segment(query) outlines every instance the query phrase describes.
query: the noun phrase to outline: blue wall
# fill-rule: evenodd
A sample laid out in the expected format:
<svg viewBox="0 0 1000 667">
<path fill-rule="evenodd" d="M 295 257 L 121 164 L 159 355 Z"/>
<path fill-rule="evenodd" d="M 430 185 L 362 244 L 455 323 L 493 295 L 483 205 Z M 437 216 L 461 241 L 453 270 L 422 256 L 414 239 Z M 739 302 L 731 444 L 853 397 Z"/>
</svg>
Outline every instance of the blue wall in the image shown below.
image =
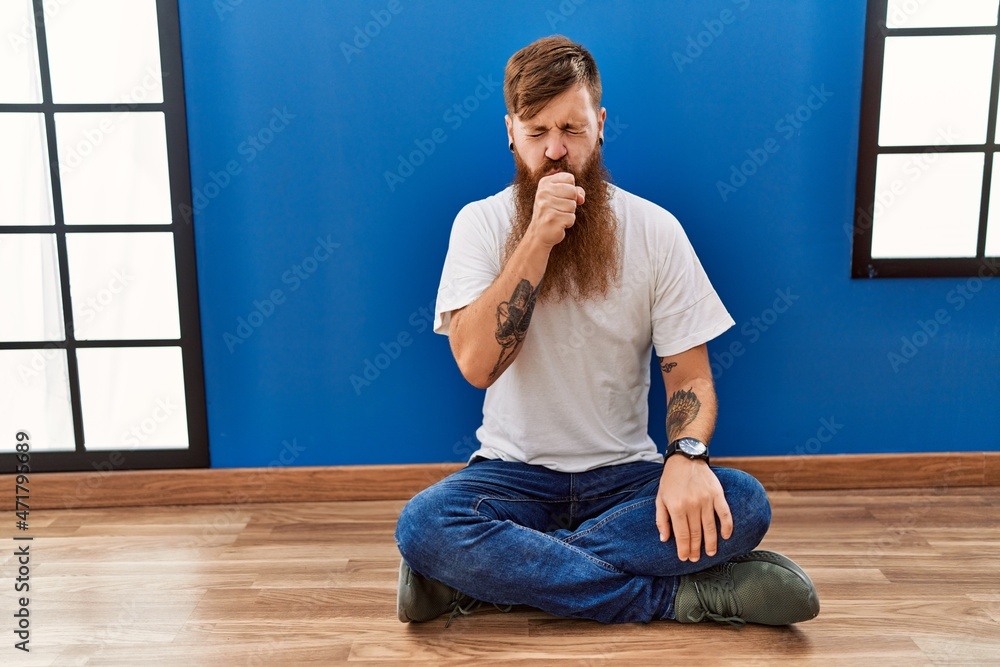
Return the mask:
<svg viewBox="0 0 1000 667">
<path fill-rule="evenodd" d="M 431 311 L 452 220 L 463 204 L 503 189 L 513 173 L 503 125 L 502 71 L 511 53 L 540 36 L 561 32 L 587 45 L 601 66 L 609 118 L 606 162 L 619 185 L 664 206 L 679 217 L 737 325 L 712 344 L 721 412 L 713 447 L 721 455 L 1000 449 L 997 425 L 1000 282 L 953 279 L 851 281 L 849 273 L 857 143 L 865 1 L 734 0 L 598 3 L 567 0 L 490 3 L 489 7 L 460 2 L 184 0 L 180 1 L 212 463 L 214 467 L 459 461 L 472 452 L 483 396 L 458 373 L 445 338 L 430 332 Z M 663 445 L 664 392 L 654 381 L 650 435 Z M 937 313 L 946 321 L 929 337 L 919 327 Z M 761 165 L 747 164 L 745 183 L 731 174 L 755 154 Z M 421 147 L 412 170 L 399 163 Z M 904 337 L 921 345 L 902 355 Z M 740 186 L 720 193 L 719 181 Z"/>
</svg>

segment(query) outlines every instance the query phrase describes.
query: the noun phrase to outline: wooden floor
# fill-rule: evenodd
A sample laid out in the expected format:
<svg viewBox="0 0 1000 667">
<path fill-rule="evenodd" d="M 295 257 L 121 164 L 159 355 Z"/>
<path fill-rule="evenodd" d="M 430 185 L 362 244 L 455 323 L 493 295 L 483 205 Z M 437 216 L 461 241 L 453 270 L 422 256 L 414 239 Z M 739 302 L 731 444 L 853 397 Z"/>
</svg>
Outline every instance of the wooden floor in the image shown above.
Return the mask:
<svg viewBox="0 0 1000 667">
<path fill-rule="evenodd" d="M 404 625 L 394 618 L 398 556 L 392 536 L 401 501 L 391 501 L 34 511 L 31 515 L 30 655 L 12 648 L 15 567 L 10 530 L 4 527 L 0 619 L 0 665 L 283 665 L 365 663 L 392 665 L 550 664 L 705 665 L 1000 665 L 1000 487 L 852 492 L 775 492 L 773 527 L 763 546 L 786 553 L 808 569 L 819 591 L 823 610 L 816 620 L 791 628 L 746 627 L 741 630 L 715 624 L 683 625 L 671 622 L 617 626 L 556 618 L 528 608 L 460 617 L 446 630 L 443 621 Z"/>
</svg>

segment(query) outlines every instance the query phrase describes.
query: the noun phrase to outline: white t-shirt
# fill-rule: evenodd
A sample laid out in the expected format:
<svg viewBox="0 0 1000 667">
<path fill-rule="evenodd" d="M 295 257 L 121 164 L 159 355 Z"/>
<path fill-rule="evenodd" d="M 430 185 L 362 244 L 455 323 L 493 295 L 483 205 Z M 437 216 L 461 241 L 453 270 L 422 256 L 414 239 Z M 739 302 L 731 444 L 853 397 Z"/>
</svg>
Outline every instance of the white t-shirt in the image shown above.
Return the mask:
<svg viewBox="0 0 1000 667">
<path fill-rule="evenodd" d="M 580 472 L 602 466 L 645 460 L 663 461 L 648 432 L 648 398 L 652 346 L 660 357 L 680 353 L 713 339 L 735 324 L 712 286 L 676 217 L 655 204 L 611 185 L 612 202 L 623 238 L 623 269 L 620 285 L 602 299 L 537 302 L 518 357 L 486 391 L 482 424 L 475 433 L 482 446 L 473 455 L 528 463 L 566 472 Z M 463 207 L 454 223 L 437 297 L 434 332 L 448 335 L 451 313 L 475 301 L 499 276 L 502 250 L 514 217 L 511 186 L 497 194 Z"/>
</svg>

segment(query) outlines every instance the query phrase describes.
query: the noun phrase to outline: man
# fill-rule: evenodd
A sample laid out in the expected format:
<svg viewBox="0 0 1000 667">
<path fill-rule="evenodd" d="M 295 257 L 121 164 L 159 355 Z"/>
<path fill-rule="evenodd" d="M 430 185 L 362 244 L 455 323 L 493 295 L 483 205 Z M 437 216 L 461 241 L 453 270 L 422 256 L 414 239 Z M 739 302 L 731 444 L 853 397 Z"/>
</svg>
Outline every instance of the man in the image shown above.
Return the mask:
<svg viewBox="0 0 1000 667">
<path fill-rule="evenodd" d="M 589 51 L 563 37 L 549 37 L 525 47 L 508 61 L 504 82 L 507 133 L 517 172 L 511 188 L 465 207 L 455 219 L 437 300 L 435 331 L 446 334 L 463 377 L 486 392 L 483 423 L 476 433 L 481 445 L 466 467 L 418 494 L 402 510 L 395 536 L 402 555 L 397 612 L 402 622 L 432 620 L 447 611 L 466 613 L 485 601 L 499 605 L 526 604 L 560 616 L 614 623 L 666 619 L 783 625 L 815 618 L 820 606 L 811 580 L 795 563 L 780 554 L 755 550 L 770 524 L 770 507 L 763 486 L 742 471 L 709 467 L 707 445 L 715 428 L 716 402 L 705 343 L 735 324 L 711 285 L 677 220 L 663 209 L 608 183 L 601 155 L 605 117 L 598 69 Z M 666 461 L 647 433 L 650 354 L 655 345 L 668 397 Z"/>
</svg>

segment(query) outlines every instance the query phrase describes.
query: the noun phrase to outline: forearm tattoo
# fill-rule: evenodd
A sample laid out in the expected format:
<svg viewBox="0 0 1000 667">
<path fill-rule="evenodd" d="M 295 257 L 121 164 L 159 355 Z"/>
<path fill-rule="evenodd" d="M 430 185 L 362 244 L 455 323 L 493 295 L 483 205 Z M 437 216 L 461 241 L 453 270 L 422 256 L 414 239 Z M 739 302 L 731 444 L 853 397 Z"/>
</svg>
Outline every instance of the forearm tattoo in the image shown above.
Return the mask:
<svg viewBox="0 0 1000 667">
<path fill-rule="evenodd" d="M 509 300 L 499 304 L 497 311 L 497 321 L 496 340 L 502 348 L 497 362 L 489 377 L 492 380 L 524 339 L 528 328 L 538 293 L 538 288 L 532 286 L 528 280 L 522 279 L 518 284 Z"/>
<path fill-rule="evenodd" d="M 677 390 L 671 397 L 669 401 L 666 423 L 668 441 L 672 441 L 680 436 L 684 429 L 692 423 L 697 416 L 701 406 L 701 402 L 692 390 Z"/>
<path fill-rule="evenodd" d="M 660 361 L 661 368 L 664 373 L 669 373 L 678 365 L 677 362 L 667 362 L 665 358 L 661 358 Z"/>
</svg>

